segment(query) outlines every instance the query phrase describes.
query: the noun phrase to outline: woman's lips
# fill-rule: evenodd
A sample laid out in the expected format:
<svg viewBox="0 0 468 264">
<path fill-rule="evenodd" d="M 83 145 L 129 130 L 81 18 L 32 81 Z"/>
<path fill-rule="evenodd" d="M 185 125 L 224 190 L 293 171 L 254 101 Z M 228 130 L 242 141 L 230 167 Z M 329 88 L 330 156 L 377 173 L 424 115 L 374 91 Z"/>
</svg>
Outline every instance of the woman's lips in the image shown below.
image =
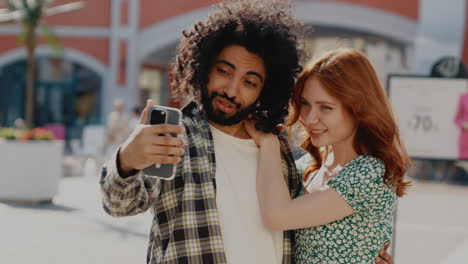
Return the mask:
<svg viewBox="0 0 468 264">
<path fill-rule="evenodd" d="M 327 129 L 315 129 L 313 130 L 309 130 L 309 135 L 313 138 L 318 138 L 328 131 Z"/>
</svg>

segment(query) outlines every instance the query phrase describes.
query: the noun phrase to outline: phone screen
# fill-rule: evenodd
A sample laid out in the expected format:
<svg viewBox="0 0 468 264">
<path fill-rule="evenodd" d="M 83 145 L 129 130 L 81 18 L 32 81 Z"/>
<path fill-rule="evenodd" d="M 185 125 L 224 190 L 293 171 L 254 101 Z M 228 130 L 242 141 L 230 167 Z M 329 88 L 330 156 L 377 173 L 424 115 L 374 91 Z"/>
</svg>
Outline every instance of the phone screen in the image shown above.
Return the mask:
<svg viewBox="0 0 468 264">
<path fill-rule="evenodd" d="M 154 108 L 151 112 L 150 120 L 150 124 L 161 124 L 166 123 L 166 112 L 161 110 L 155 109 Z"/>
</svg>

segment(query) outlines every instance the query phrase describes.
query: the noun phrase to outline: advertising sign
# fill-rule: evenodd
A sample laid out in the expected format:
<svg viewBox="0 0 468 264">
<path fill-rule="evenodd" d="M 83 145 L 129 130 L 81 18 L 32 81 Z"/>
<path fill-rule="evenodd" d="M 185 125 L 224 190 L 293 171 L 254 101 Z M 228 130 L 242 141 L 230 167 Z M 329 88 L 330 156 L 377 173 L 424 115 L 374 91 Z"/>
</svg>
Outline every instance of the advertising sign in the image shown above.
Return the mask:
<svg viewBox="0 0 468 264">
<path fill-rule="evenodd" d="M 468 160 L 468 79 L 459 79 L 437 78 L 406 76 L 390 76 L 388 82 L 388 91 L 395 115 L 400 128 L 401 135 L 411 158 L 451 160 Z"/>
</svg>

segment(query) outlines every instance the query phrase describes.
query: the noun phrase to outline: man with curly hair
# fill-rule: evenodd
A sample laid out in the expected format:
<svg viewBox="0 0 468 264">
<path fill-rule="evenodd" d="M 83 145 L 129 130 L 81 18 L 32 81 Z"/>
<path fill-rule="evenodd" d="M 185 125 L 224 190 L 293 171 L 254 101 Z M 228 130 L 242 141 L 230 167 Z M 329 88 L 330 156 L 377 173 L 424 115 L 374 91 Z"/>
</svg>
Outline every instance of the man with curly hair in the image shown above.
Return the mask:
<svg viewBox="0 0 468 264">
<path fill-rule="evenodd" d="M 255 188 L 258 148 L 246 132 L 243 121 L 249 118 L 258 120 L 257 129 L 279 135 L 278 126 L 285 118 L 295 79 L 301 68 L 299 63 L 302 53 L 300 42 L 306 27 L 297 21 L 291 13 L 290 2 L 285 0 L 255 1 L 237 0 L 218 5 L 218 9 L 203 22 L 198 22 L 184 32 L 171 68 L 171 87 L 179 101 L 188 103 L 183 109 L 183 126 L 159 125 L 144 125 L 153 102 L 148 102 L 142 114 L 139 126 L 102 170 L 101 182 L 104 210 L 112 216 L 126 216 L 142 213 L 151 208 L 154 214 L 146 263 L 293 263 L 291 231 L 282 232 L 267 230 L 262 224 Z M 301 187 L 301 180 L 285 137 L 279 136 L 282 144 L 283 167 L 292 197 L 296 196 Z M 140 170 L 156 163 L 177 163 L 177 172 L 174 179 L 165 181 L 144 175 Z M 164 133 L 179 133 L 179 138 L 159 136 Z"/>
</svg>

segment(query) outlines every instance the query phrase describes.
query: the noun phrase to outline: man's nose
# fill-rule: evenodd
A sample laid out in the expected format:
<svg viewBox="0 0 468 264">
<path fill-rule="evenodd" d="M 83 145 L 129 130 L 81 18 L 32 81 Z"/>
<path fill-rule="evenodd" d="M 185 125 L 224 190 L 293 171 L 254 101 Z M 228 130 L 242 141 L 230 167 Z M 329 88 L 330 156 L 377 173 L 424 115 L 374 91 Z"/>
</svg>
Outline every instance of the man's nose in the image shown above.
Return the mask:
<svg viewBox="0 0 468 264">
<path fill-rule="evenodd" d="M 232 98 L 237 97 L 239 92 L 241 88 L 240 85 L 240 81 L 232 79 L 231 79 L 229 83 L 228 83 L 224 89 L 224 91 L 229 98 Z"/>
</svg>

